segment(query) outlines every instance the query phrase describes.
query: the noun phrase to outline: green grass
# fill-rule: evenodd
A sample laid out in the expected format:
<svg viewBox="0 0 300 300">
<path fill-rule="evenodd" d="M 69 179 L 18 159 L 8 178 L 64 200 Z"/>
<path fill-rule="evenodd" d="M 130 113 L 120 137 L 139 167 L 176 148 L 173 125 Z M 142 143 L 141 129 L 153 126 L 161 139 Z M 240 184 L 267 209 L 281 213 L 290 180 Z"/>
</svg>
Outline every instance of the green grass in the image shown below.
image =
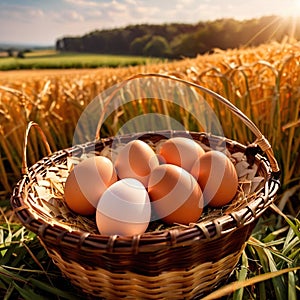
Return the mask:
<svg viewBox="0 0 300 300">
<path fill-rule="evenodd" d="M 0 230 L 0 299 L 8 299 L 79 299 L 78 293 L 76 296 L 74 289 L 66 279 L 62 278 L 60 271 L 50 261 L 45 250 L 41 245 L 35 234 L 31 233 L 18 223 L 6 216 L 8 210 L 0 206 L 0 217 L 1 221 Z"/>
<path fill-rule="evenodd" d="M 213 300 L 217 299 L 228 300 L 251 300 L 255 299 L 264 300 L 298 300 L 299 291 L 299 276 L 300 262 L 299 253 L 300 245 L 299 232 L 300 224 L 298 219 L 287 219 L 278 227 L 276 215 L 271 214 L 261 218 L 250 239 L 237 267 L 226 285 L 208 295 L 204 300 Z M 66 278 L 62 277 L 60 270 L 52 263 L 45 250 L 40 243 L 36 235 L 26 229 L 18 223 L 9 218 L 7 208 L 0 206 L 0 298 L 9 300 L 18 299 L 32 300 L 37 299 L 87 299 L 87 295 L 71 284 Z"/>
<path fill-rule="evenodd" d="M 50 69 L 83 68 L 112 67 L 114 68 L 119 67 L 139 65 L 147 64 L 160 61 L 159 59 L 155 59 L 137 56 L 108 55 L 96 54 L 67 53 L 60 53 L 53 50 L 42 50 L 30 52 L 25 54 L 24 58 L 12 57 L 4 57 L 0 58 L 0 70 L 30 69 Z"/>
</svg>

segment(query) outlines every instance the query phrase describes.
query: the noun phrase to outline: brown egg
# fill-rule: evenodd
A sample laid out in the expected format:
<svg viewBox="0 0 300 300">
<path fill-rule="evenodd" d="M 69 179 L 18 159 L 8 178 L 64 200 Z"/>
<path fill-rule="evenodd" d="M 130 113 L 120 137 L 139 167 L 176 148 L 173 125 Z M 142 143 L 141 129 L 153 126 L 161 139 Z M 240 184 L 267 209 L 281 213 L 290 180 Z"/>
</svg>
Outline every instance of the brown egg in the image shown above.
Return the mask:
<svg viewBox="0 0 300 300">
<path fill-rule="evenodd" d="M 66 181 L 64 191 L 64 198 L 69 208 L 76 213 L 83 215 L 91 215 L 95 213 L 99 199 L 106 189 L 113 183 L 117 181 L 117 176 L 112 163 L 108 158 L 101 156 L 94 156 L 84 160 L 74 167 L 70 173 Z"/>
<path fill-rule="evenodd" d="M 197 221 L 201 215 L 203 208 L 203 200 L 201 188 L 193 176 L 183 169 L 175 165 L 167 164 L 159 166 L 152 171 L 149 180 L 148 192 L 153 205 L 153 208 L 157 214 L 158 218 L 169 224 L 177 223 L 186 224 Z"/>
<path fill-rule="evenodd" d="M 151 170 L 158 166 L 159 162 L 158 158 L 156 154 L 148 144 L 140 140 L 133 140 L 126 144 L 119 152 L 116 158 L 115 162 L 115 166 L 117 174 L 120 179 L 129 178 L 133 178 L 138 180 L 143 183 L 144 186 L 147 187 L 149 177 Z"/>
<path fill-rule="evenodd" d="M 197 159 L 202 156 L 205 152 L 201 146 L 196 142 L 192 139 L 187 138 L 183 137 L 175 137 L 171 138 L 162 144 L 158 152 L 161 156 L 165 159 L 166 163 L 173 164 L 181 167 L 189 172 Z"/>
<path fill-rule="evenodd" d="M 207 152 L 202 156 L 199 159 L 194 165 L 191 170 L 191 174 L 196 178 L 203 192 L 204 199 L 205 203 L 213 207 L 220 207 L 227 204 L 232 200 L 236 193 L 238 188 L 238 178 L 237 173 L 233 164 L 230 160 L 223 152 L 217 151 L 212 150 L 212 151 Z"/>
</svg>

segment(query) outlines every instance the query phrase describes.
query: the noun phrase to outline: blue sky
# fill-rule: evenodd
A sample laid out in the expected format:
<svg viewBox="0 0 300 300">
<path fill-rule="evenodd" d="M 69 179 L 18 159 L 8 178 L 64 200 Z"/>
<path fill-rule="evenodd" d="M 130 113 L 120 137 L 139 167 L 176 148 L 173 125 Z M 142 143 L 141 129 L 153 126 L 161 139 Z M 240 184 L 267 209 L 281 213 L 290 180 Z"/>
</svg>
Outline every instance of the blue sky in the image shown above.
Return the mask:
<svg viewBox="0 0 300 300">
<path fill-rule="evenodd" d="M 233 0 L 51 0 L 47 1 L 31 0 L 0 0 L 0 42 L 8 42 L 47 45 L 53 45 L 57 38 L 64 36 L 79 36 L 97 29 L 122 27 L 131 24 L 152 23 L 157 24 L 174 22 L 193 23 L 221 18 L 232 17 L 238 19 L 248 19 L 265 15 L 300 15 L 300 0 L 253 0 L 249 1 Z"/>
</svg>

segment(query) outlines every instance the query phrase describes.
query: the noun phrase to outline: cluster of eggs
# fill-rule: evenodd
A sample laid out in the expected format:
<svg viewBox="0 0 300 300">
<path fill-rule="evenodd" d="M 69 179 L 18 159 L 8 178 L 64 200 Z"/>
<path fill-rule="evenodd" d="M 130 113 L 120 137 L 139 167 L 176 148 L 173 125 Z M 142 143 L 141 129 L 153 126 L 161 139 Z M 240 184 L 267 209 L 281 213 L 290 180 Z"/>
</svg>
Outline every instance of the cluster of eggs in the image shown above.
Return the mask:
<svg viewBox="0 0 300 300">
<path fill-rule="evenodd" d="M 204 206 L 220 207 L 230 202 L 236 194 L 238 187 L 238 177 L 234 166 L 230 159 L 223 153 L 215 150 L 205 151 L 196 141 L 183 137 L 174 137 L 165 141 L 158 147 L 156 152 L 146 143 L 140 140 L 134 140 L 124 145 L 118 153 L 114 162 L 105 156 L 95 156 L 84 160 L 74 167 L 70 173 L 65 183 L 64 198 L 69 208 L 76 213 L 83 215 L 89 215 L 96 214 L 96 222 L 99 232 L 104 235 L 124 235 L 129 236 L 145 233 L 153 214 L 157 218 L 168 224 L 178 223 L 187 225 L 196 222 L 200 218 Z"/>
</svg>

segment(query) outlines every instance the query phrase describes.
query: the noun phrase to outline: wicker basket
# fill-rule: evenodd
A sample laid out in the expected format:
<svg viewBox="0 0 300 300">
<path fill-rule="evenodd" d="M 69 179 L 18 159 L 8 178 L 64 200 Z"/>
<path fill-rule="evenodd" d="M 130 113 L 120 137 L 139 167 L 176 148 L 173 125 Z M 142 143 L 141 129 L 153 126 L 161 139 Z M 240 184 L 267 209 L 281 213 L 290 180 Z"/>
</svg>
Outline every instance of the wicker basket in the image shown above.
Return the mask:
<svg viewBox="0 0 300 300">
<path fill-rule="evenodd" d="M 279 187 L 279 169 L 270 145 L 257 128 L 249 119 L 228 101 L 220 96 L 195 84 L 173 77 L 172 79 L 204 90 L 220 101 L 243 121 L 257 137 L 255 144 L 260 147 L 247 147 L 235 141 L 203 132 L 169 131 L 139 133 L 136 138 L 155 144 L 163 138 L 190 135 L 195 141 L 211 147 L 225 142 L 227 150 L 232 154 L 243 153 L 249 161 L 256 165 L 258 174 L 264 178 L 263 186 L 250 197 L 245 196 L 246 200 L 230 210 L 219 210 L 217 214 L 200 219 L 198 223 L 187 226 L 176 226 L 148 232 L 141 235 L 131 237 L 119 236 L 106 236 L 77 227 L 59 218 L 45 212 L 45 206 L 54 204 L 40 200 L 36 192 L 36 188 L 49 169 L 54 167 L 58 177 L 62 173 L 60 169 L 67 165 L 69 157 L 78 157 L 91 151 L 100 152 L 113 143 L 114 138 L 104 138 L 52 153 L 40 128 L 34 123 L 29 123 L 25 136 L 23 167 L 25 174 L 15 187 L 11 200 L 12 207 L 23 224 L 30 230 L 37 234 L 41 242 L 54 262 L 73 284 L 79 287 L 88 294 L 108 299 L 124 298 L 141 299 L 187 299 L 198 298 L 216 288 L 227 279 L 238 262 L 245 245 L 258 219 L 271 204 Z M 50 154 L 27 169 L 26 148 L 29 130 L 33 126 L 37 127 Z M 125 143 L 134 138 L 132 135 L 128 136 L 117 137 Z M 252 149 L 262 148 L 265 155 L 261 155 Z M 142 76 L 172 77 L 156 74 L 140 75 Z"/>
</svg>

